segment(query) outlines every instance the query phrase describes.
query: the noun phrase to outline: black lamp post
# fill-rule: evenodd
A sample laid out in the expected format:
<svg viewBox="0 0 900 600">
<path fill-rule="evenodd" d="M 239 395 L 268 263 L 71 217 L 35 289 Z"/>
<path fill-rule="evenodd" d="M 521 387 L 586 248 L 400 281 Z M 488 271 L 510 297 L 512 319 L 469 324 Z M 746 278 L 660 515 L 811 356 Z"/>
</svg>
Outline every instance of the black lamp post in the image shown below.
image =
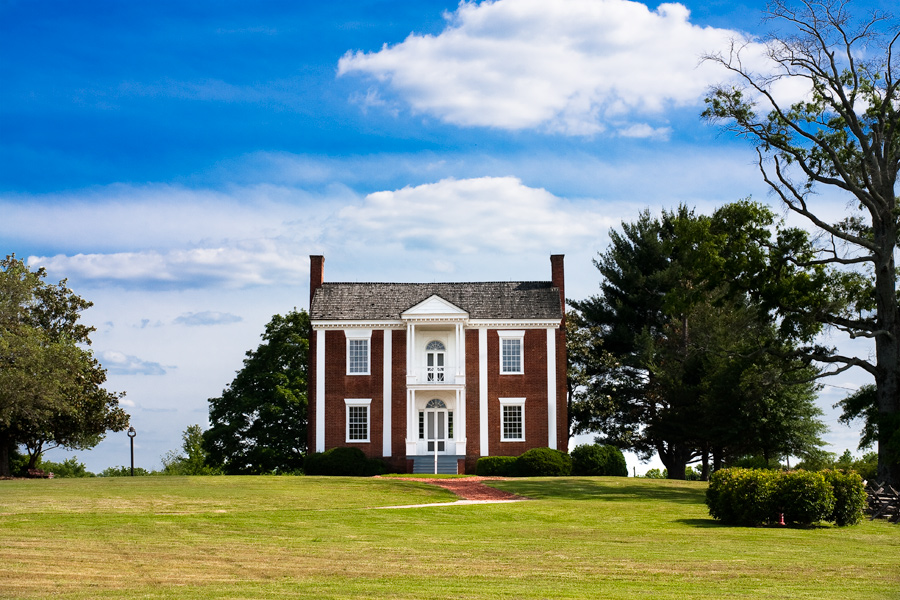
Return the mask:
<svg viewBox="0 0 900 600">
<path fill-rule="evenodd" d="M 127 434 L 130 439 L 131 459 L 131 476 L 134 477 L 134 437 L 136 436 L 136 432 L 133 427 L 129 427 Z"/>
</svg>

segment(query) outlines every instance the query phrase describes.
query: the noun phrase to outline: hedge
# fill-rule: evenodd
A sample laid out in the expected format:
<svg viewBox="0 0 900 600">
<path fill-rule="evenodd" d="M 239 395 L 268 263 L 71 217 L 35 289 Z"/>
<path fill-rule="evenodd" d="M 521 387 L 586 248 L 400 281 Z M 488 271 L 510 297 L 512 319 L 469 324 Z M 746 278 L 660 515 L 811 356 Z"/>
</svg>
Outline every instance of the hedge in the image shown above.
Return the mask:
<svg viewBox="0 0 900 600">
<path fill-rule="evenodd" d="M 494 476 L 505 477 L 514 476 L 517 457 L 511 456 L 486 456 L 478 459 L 476 463 L 476 475 L 483 476 Z"/>
<path fill-rule="evenodd" d="M 628 473 L 627 465 L 623 454 L 618 448 L 606 445 L 591 444 L 578 446 L 571 451 L 572 467 L 572 474 L 580 476 L 618 476 L 627 477 Z"/>
<path fill-rule="evenodd" d="M 571 474 L 572 466 L 571 460 L 566 453 L 548 448 L 534 448 L 517 457 L 503 456 L 491 456 L 479 458 L 476 464 L 476 475 L 483 476 L 525 477 L 538 476 L 561 476 Z"/>
<path fill-rule="evenodd" d="M 778 522 L 782 514 L 786 523 L 806 525 L 822 521 L 831 521 L 841 526 L 858 523 L 862 518 L 865 501 L 865 492 L 862 480 L 856 473 L 794 471 L 786 472 L 756 469 L 729 468 L 716 471 L 712 474 L 706 496 L 706 502 L 711 516 L 728 524 L 753 526 L 768 523 Z"/>
<path fill-rule="evenodd" d="M 351 476 L 372 476 L 382 474 L 386 472 L 385 464 L 380 460 L 367 458 L 360 448 L 350 447 L 336 447 L 322 453 L 312 453 L 307 455 L 304 462 L 304 472 L 308 475 Z"/>
</svg>

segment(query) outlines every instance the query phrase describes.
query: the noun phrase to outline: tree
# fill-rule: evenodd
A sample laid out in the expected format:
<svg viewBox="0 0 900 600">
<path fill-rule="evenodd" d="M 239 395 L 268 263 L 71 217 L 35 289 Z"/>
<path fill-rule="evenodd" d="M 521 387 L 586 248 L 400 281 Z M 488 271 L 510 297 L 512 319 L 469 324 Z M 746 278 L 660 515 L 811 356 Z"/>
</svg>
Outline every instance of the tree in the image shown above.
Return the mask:
<svg viewBox="0 0 900 600">
<path fill-rule="evenodd" d="M 739 82 L 712 88 L 703 116 L 755 144 L 761 176 L 787 209 L 806 219 L 817 235 L 818 245 L 811 256 L 783 255 L 783 260 L 804 271 L 828 267 L 830 296 L 801 296 L 766 294 L 771 313 L 786 324 L 819 323 L 851 335 L 874 340 L 875 359 L 843 355 L 830 348 L 811 346 L 805 354 L 830 367 L 829 375 L 859 366 L 874 378 L 879 460 L 878 477 L 900 486 L 900 302 L 898 298 L 896 254 L 900 224 L 896 183 L 900 160 L 900 75 L 895 47 L 900 36 L 896 19 L 877 11 L 860 20 L 850 13 L 849 3 L 835 0 L 802 0 L 798 5 L 776 0 L 767 8 L 767 18 L 790 27 L 792 35 L 771 35 L 766 44 L 771 72 L 756 72 L 744 58 L 749 46 L 735 42 L 729 52 L 705 57 L 727 68 Z M 819 192 L 822 188 L 840 191 L 852 202 L 849 216 L 835 223 L 828 222 Z M 809 92 L 804 100 L 788 104 L 779 94 L 785 83 L 803 84 Z"/>
<path fill-rule="evenodd" d="M 760 271 L 767 258 L 750 239 L 767 238 L 774 216 L 756 204 L 742 202 L 720 208 L 713 217 L 697 216 L 683 207 L 656 220 L 646 210 L 635 223 L 623 224 L 622 233 L 611 231 L 611 247 L 594 262 L 603 276 L 600 295 L 572 304 L 578 312 L 571 320 L 581 329 L 599 332 L 600 341 L 587 350 L 592 359 L 579 358 L 588 380 L 574 402 L 575 432 L 600 431 L 602 442 L 633 450 L 644 460 L 657 453 L 672 478 L 683 478 L 687 463 L 702 457 L 706 476 L 710 453 L 720 465 L 726 454 L 802 455 L 822 444 L 818 436 L 823 430 L 815 403 L 814 372 L 807 363 L 792 356 L 793 343 L 768 320 L 760 317 L 756 304 L 744 291 L 726 286 L 737 271 Z"/>
<path fill-rule="evenodd" d="M 163 469 L 162 473 L 166 475 L 218 475 L 222 471 L 207 464 L 208 454 L 203 445 L 203 431 L 199 425 L 189 425 L 182 435 L 182 452 L 175 450 L 170 451 L 162 457 Z"/>
<path fill-rule="evenodd" d="M 9 475 L 9 452 L 22 444 L 29 455 L 28 468 L 34 468 L 45 450 L 60 447 L 83 449 L 94 447 L 109 430 L 120 431 L 128 427 L 129 417 L 118 405 L 121 394 L 105 390 L 106 372 L 88 349 L 92 328 L 79 323 L 80 313 L 93 304 L 70 291 L 64 280 L 55 285 L 45 284 L 45 270 L 31 271 L 22 261 L 11 255 L 0 261 L 0 475 Z"/>
<path fill-rule="evenodd" d="M 209 399 L 211 428 L 203 434 L 204 447 L 208 453 L 207 463 L 229 474 L 254 474 L 295 471 L 302 469 L 307 437 L 307 383 L 310 322 L 307 312 L 294 310 L 285 316 L 275 315 L 267 325 L 262 344 L 254 351 L 248 351 L 242 368 L 220 397 Z"/>
</svg>

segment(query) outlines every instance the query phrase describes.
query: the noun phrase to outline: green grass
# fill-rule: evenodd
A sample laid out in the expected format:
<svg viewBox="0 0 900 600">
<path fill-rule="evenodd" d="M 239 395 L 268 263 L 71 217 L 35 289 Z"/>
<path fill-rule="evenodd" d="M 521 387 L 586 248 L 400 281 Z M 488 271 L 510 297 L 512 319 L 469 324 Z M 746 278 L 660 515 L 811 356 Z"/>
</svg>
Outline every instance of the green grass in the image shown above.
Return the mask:
<svg viewBox="0 0 900 600">
<path fill-rule="evenodd" d="M 448 491 L 399 478 L 365 479 L 300 477 L 162 477 L 26 481 L 0 481 L 0 598 L 489 598 L 493 599 L 596 598 L 615 599 L 754 598 L 867 599 L 900 597 L 900 527 L 880 520 L 846 528 L 739 528 L 722 526 L 709 518 L 703 503 L 704 483 L 615 478 L 524 479 L 495 482 L 497 487 L 536 499 L 520 503 L 375 510 L 371 507 L 443 502 L 455 499 Z"/>
</svg>

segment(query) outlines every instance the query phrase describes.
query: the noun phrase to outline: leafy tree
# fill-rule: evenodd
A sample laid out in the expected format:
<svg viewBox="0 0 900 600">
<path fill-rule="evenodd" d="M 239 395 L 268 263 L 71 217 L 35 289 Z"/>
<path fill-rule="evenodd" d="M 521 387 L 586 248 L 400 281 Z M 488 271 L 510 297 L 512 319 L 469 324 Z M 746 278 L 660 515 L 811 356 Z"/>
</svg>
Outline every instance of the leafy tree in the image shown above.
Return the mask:
<svg viewBox="0 0 900 600">
<path fill-rule="evenodd" d="M 635 223 L 623 224 L 621 233 L 612 230 L 610 248 L 594 262 L 603 276 L 600 295 L 572 304 L 579 312 L 571 321 L 599 333 L 600 340 L 591 350 L 593 362 L 589 361 L 588 382 L 574 402 L 575 432 L 600 431 L 602 442 L 633 450 L 645 460 L 657 452 L 671 478 L 683 478 L 687 463 L 702 457 L 706 476 L 710 453 L 719 465 L 727 454 L 801 455 L 823 444 L 818 436 L 823 430 L 815 403 L 814 371 L 807 363 L 792 357 L 792 340 L 759 315 L 756 304 L 744 291 L 729 289 L 732 274 L 750 269 L 759 272 L 766 264 L 767 256 L 747 235 L 765 239 L 773 219 L 771 213 L 749 202 L 725 206 L 712 217 L 697 216 L 684 208 L 655 219 L 646 210 Z"/>
<path fill-rule="evenodd" d="M 78 462 L 77 457 L 73 456 L 60 463 L 56 462 L 41 460 L 38 466 L 42 471 L 53 473 L 54 477 L 59 478 L 81 478 L 94 477 L 95 475 L 87 470 L 83 463 Z"/>
<path fill-rule="evenodd" d="M 221 474 L 221 470 L 207 465 L 207 458 L 208 454 L 203 445 L 203 431 L 199 425 L 189 425 L 182 435 L 182 453 L 175 450 L 170 451 L 162 457 L 163 470 L 162 475 L 212 475 Z"/>
<path fill-rule="evenodd" d="M 0 475 L 9 475 L 9 453 L 21 444 L 28 452 L 28 468 L 34 468 L 45 450 L 60 447 L 84 449 L 96 446 L 108 430 L 121 431 L 128 426 L 129 416 L 117 405 L 122 394 L 105 391 L 106 373 L 89 349 L 92 328 L 79 323 L 80 313 L 93 304 L 72 293 L 64 280 L 55 285 L 48 285 L 43 280 L 47 273 L 42 269 L 32 271 L 20 260 L 11 255 L 0 261 Z"/>
<path fill-rule="evenodd" d="M 896 185 L 900 159 L 900 79 L 896 47 L 900 36 L 896 19 L 877 11 L 860 20 L 850 12 L 850 3 L 837 0 L 803 0 L 797 4 L 774 0 L 767 9 L 767 18 L 790 27 L 792 34 L 772 35 L 765 44 L 771 71 L 753 71 L 757 61 L 745 60 L 746 46 L 735 41 L 730 52 L 706 57 L 730 70 L 739 83 L 716 86 L 708 96 L 704 116 L 755 144 L 762 177 L 787 209 L 806 219 L 817 234 L 818 245 L 811 254 L 798 255 L 782 252 L 782 262 L 809 273 L 826 271 L 829 294 L 780 294 L 777 287 L 759 288 L 773 315 L 789 326 L 825 325 L 853 336 L 874 340 L 875 359 L 842 355 L 831 348 L 809 347 L 806 355 L 831 367 L 831 375 L 853 367 L 863 368 L 875 381 L 873 429 L 878 431 L 879 478 L 900 486 L 900 302 L 898 298 L 896 254 L 900 221 Z M 849 215 L 836 223 L 829 222 L 820 194 L 823 187 L 847 194 Z M 810 93 L 802 100 L 789 104 L 778 92 L 792 86 L 801 85 Z"/>
<path fill-rule="evenodd" d="M 307 383 L 310 322 L 307 312 L 294 310 L 285 316 L 275 315 L 267 325 L 262 344 L 256 350 L 247 352 L 243 367 L 220 397 L 209 399 L 211 428 L 203 434 L 204 447 L 208 453 L 207 463 L 229 474 L 254 474 L 302 470 L 307 437 Z"/>
</svg>

